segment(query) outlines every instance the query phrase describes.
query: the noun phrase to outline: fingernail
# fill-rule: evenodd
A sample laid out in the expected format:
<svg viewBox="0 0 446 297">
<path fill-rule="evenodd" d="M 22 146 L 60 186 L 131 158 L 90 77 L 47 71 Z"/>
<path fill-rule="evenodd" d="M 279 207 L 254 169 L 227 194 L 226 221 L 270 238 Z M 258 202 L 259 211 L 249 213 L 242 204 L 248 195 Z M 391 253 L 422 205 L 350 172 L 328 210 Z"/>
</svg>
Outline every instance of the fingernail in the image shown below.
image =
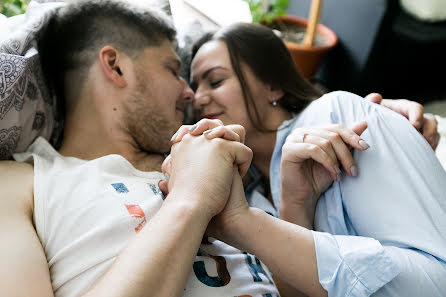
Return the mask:
<svg viewBox="0 0 446 297">
<path fill-rule="evenodd" d="M 189 128 L 188 131 L 190 132 L 194 131 L 197 127 L 199 125 L 195 124 Z"/>
<path fill-rule="evenodd" d="M 211 133 L 213 129 L 209 129 L 211 130 L 207 130 L 203 132 L 203 135 Z"/>
<path fill-rule="evenodd" d="M 176 139 L 178 132 L 177 132 L 172 136 L 171 141 L 172 142 Z"/>
<path fill-rule="evenodd" d="M 370 147 L 368 143 L 361 139 L 359 142 L 359 144 L 362 148 L 367 149 Z"/>
<path fill-rule="evenodd" d="M 339 183 L 341 180 L 341 174 L 336 174 L 337 180 Z"/>
<path fill-rule="evenodd" d="M 352 175 L 352 176 L 356 177 L 358 174 L 358 170 L 356 166 L 357 165 L 353 165 L 352 167 L 351 165 L 350 171 Z"/>
<path fill-rule="evenodd" d="M 335 164 L 334 169 L 336 173 L 336 174 L 340 174 L 341 172 L 341 171 L 338 165 L 336 165 Z"/>
<path fill-rule="evenodd" d="M 341 181 L 341 171 L 338 165 L 336 165 L 335 164 L 334 169 L 336 173 L 337 181 Z"/>
<path fill-rule="evenodd" d="M 168 173 L 164 173 L 165 179 L 167 182 L 170 180 L 170 175 Z"/>
</svg>

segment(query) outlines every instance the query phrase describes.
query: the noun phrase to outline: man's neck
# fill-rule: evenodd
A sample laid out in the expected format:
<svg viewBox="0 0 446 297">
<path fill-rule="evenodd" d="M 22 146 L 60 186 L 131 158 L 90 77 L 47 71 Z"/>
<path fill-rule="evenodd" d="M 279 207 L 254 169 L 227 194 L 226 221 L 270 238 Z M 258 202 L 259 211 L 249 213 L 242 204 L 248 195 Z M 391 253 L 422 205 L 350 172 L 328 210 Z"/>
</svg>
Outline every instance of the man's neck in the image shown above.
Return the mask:
<svg viewBox="0 0 446 297">
<path fill-rule="evenodd" d="M 70 145 L 70 141 L 64 141 L 60 149 L 59 148 L 59 153 L 64 156 L 70 157 L 74 157 L 85 160 L 91 160 L 99 158 L 108 155 L 112 154 L 116 154 L 120 155 L 130 162 L 135 168 L 141 171 L 147 172 L 154 171 L 161 171 L 161 166 L 165 158 L 163 154 L 150 153 L 141 151 L 137 152 L 136 151 L 113 149 L 109 148 L 101 151 L 97 150 L 86 150 L 82 148 L 78 145 Z"/>
<path fill-rule="evenodd" d="M 85 160 L 91 160 L 112 154 L 117 154 L 122 156 L 132 164 L 137 169 L 143 171 L 161 171 L 161 166 L 164 159 L 164 155 L 159 153 L 153 153 L 142 150 L 134 140 L 128 135 L 122 132 L 118 129 L 112 129 L 112 132 L 106 129 L 102 129 L 98 122 L 85 123 L 85 121 L 73 120 L 67 119 L 64 131 L 64 137 L 59 153 L 65 156 L 70 156 Z"/>
<path fill-rule="evenodd" d="M 156 171 L 161 172 L 161 166 L 165 158 L 163 154 L 159 154 L 147 153 L 143 152 L 140 156 L 136 156 L 131 160 L 130 161 L 128 157 L 122 156 L 125 158 L 137 169 L 141 171 L 147 172 Z"/>
</svg>

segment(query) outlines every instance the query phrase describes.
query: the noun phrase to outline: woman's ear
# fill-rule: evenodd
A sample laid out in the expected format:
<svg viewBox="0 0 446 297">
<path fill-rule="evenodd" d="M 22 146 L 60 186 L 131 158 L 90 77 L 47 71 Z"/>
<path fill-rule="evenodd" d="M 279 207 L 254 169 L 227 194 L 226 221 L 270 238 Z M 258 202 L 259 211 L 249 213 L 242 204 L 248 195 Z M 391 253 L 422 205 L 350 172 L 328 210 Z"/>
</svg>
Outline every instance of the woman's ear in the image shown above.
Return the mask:
<svg viewBox="0 0 446 297">
<path fill-rule="evenodd" d="M 99 55 L 99 59 L 102 71 L 109 80 L 118 87 L 121 88 L 127 86 L 127 82 L 121 69 L 122 69 L 121 65 L 122 61 L 122 53 L 113 47 L 111 46 L 105 46 L 100 50 Z"/>
<path fill-rule="evenodd" d="M 277 86 L 271 86 L 270 89 L 271 96 L 270 97 L 271 103 L 279 101 L 284 95 L 284 92 L 281 87 Z"/>
</svg>

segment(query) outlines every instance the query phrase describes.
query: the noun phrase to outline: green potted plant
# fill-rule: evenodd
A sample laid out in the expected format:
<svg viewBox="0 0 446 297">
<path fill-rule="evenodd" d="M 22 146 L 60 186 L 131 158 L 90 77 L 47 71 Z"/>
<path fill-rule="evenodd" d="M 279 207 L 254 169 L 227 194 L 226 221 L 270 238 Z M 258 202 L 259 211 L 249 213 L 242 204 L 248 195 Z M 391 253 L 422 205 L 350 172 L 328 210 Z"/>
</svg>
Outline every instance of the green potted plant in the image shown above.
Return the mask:
<svg viewBox="0 0 446 297">
<path fill-rule="evenodd" d="M 10 17 L 16 15 L 25 13 L 25 11 L 29 2 L 29 0 L 4 0 L 1 2 L 0 9 L 0 13 L 6 16 L 6 17 Z"/>
<path fill-rule="evenodd" d="M 315 74 L 322 61 L 324 54 L 335 46 L 337 42 L 337 36 L 332 30 L 322 24 L 318 24 L 321 4 L 320 0 L 312 0 L 310 12 L 309 20 L 299 17 L 286 14 L 289 4 L 289 0 L 244 0 L 248 2 L 253 19 L 253 22 L 265 25 L 277 31 L 279 36 L 283 39 L 292 56 L 298 70 L 307 80 L 313 80 Z"/>
</svg>

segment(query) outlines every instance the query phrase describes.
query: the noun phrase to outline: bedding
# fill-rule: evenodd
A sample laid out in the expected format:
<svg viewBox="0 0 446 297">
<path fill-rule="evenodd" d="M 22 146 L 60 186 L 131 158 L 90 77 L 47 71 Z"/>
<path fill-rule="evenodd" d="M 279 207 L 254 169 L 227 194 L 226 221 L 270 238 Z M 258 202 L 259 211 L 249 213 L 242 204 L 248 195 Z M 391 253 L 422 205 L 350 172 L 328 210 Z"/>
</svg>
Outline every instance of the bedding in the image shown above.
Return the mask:
<svg viewBox="0 0 446 297">
<path fill-rule="evenodd" d="M 51 91 L 46 86 L 41 70 L 38 53 L 35 44 L 35 37 L 39 30 L 62 3 L 40 3 L 32 1 L 29 6 L 26 14 L 13 17 L 0 19 L 0 155 L 0 160 L 10 159 L 13 152 L 23 152 L 39 135 L 51 141 L 53 145 L 57 145 L 57 141 L 60 137 L 62 124 L 60 120 L 60 116 L 57 112 L 57 103 Z"/>
</svg>

